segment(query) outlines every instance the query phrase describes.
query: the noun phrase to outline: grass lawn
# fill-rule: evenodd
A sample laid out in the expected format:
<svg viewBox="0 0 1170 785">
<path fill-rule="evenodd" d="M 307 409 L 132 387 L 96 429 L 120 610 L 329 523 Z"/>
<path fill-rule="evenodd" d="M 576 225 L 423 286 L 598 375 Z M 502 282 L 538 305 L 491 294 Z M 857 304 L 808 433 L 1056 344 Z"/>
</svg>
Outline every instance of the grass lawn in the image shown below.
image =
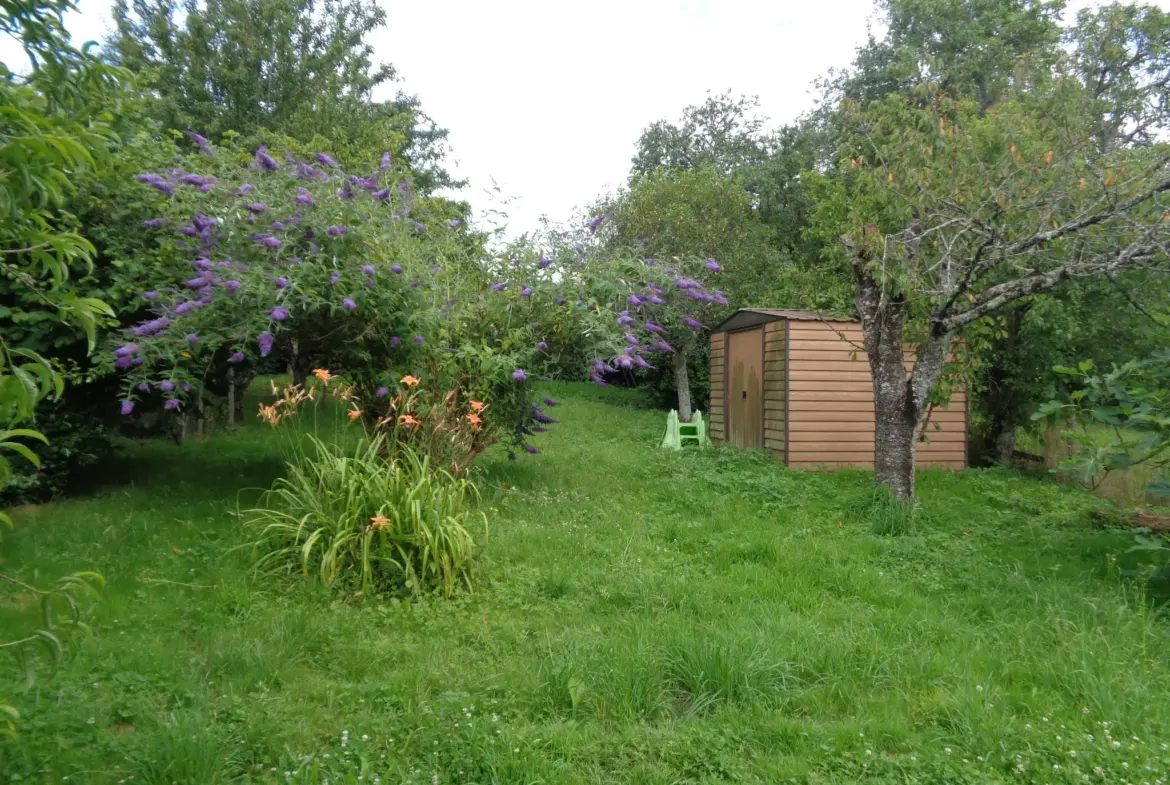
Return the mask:
<svg viewBox="0 0 1170 785">
<path fill-rule="evenodd" d="M 1076 489 L 996 471 L 922 473 L 916 531 L 893 538 L 870 531 L 871 476 L 862 472 L 798 473 L 761 456 L 720 449 L 669 454 L 656 448 L 665 416 L 638 408 L 633 394 L 576 385 L 549 385 L 561 424 L 538 440 L 544 454 L 509 462 L 501 450 L 483 458 L 480 478 L 491 526 L 475 594 L 418 602 L 340 597 L 310 583 L 255 579 L 236 510 L 239 488 L 267 486 L 281 471 L 280 440 L 259 424 L 184 447 L 158 442 L 129 445 L 105 489 L 91 497 L 20 511 L 0 546 L 2 569 L 41 584 L 78 569 L 98 569 L 110 582 L 94 612 L 94 635 L 54 678 L 11 697 L 25 718 L 21 739 L 0 747 L 0 781 L 208 785 L 213 783 L 954 782 L 1162 782 L 1170 757 L 1170 650 L 1160 584 L 1134 581 L 1130 534 L 1092 529 L 1086 511 L 1106 503 Z M 18 685 L 16 668 L 0 657 L 0 685 Z M 0 606 L 0 626 L 12 628 L 21 607 Z"/>
</svg>

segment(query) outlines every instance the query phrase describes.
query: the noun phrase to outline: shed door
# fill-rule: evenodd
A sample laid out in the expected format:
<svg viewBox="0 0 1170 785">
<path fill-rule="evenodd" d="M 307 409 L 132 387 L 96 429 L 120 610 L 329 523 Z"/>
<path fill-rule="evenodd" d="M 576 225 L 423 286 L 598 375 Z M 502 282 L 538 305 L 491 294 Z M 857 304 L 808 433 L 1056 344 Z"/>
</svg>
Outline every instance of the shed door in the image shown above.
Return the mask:
<svg viewBox="0 0 1170 785">
<path fill-rule="evenodd" d="M 763 446 L 763 392 L 762 388 L 763 328 L 730 333 L 728 337 L 727 367 L 728 424 L 729 442 L 741 448 L 759 448 Z"/>
</svg>

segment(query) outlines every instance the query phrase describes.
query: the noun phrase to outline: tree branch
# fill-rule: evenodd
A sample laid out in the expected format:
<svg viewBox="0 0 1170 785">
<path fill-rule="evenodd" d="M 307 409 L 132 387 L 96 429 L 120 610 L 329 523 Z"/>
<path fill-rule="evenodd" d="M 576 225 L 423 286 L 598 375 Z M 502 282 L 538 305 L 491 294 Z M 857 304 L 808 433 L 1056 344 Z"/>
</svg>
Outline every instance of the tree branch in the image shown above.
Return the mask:
<svg viewBox="0 0 1170 785">
<path fill-rule="evenodd" d="M 1005 249 L 1002 256 L 1016 255 L 1068 235 L 1076 233 L 1091 226 L 1099 224 L 1126 212 L 1139 205 L 1170 189 L 1170 177 L 1160 182 L 1153 187 L 1127 202 L 1117 204 L 1079 220 L 1064 224 L 1058 228 L 1036 234 Z"/>
<path fill-rule="evenodd" d="M 1132 244 L 1109 259 L 1063 265 L 1047 272 L 1035 274 L 990 287 L 977 296 L 971 306 L 962 312 L 949 316 L 936 316 L 937 329 L 953 332 L 1015 300 L 1054 289 L 1066 280 L 1086 273 L 1105 273 L 1126 268 L 1136 262 L 1153 256 L 1159 251 L 1157 244 L 1147 245 Z"/>
</svg>

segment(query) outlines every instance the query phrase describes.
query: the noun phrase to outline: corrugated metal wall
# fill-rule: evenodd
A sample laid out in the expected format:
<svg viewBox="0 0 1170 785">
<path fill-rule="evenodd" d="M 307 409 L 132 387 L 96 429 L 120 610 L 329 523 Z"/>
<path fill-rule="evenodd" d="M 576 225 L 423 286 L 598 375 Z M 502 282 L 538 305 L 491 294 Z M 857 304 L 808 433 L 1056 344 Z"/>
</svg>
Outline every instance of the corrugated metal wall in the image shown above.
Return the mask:
<svg viewBox="0 0 1170 785">
<path fill-rule="evenodd" d="M 710 339 L 710 387 L 709 410 L 709 435 L 712 440 L 721 441 L 726 440 L 725 417 L 725 389 L 726 379 L 725 352 L 726 332 L 713 333 Z"/>
<path fill-rule="evenodd" d="M 785 383 L 786 355 L 786 321 L 775 321 L 764 324 L 764 447 L 781 460 L 786 460 L 786 446 L 787 392 Z"/>
<path fill-rule="evenodd" d="M 789 322 L 789 430 L 788 461 L 793 466 L 823 464 L 830 469 L 845 466 L 874 466 L 874 411 L 872 381 L 865 353 L 857 348 L 862 342 L 861 325 L 849 322 L 831 323 L 793 320 Z"/>
<path fill-rule="evenodd" d="M 866 354 L 862 348 L 862 335 L 859 323 L 831 323 L 793 320 L 789 322 L 789 463 L 794 466 L 822 464 L 830 468 L 845 466 L 873 467 L 875 443 L 874 404 L 871 378 Z M 935 409 L 918 449 L 918 466 L 944 466 L 962 469 L 966 464 L 966 393 L 960 390 L 955 392 L 947 409 Z"/>
</svg>

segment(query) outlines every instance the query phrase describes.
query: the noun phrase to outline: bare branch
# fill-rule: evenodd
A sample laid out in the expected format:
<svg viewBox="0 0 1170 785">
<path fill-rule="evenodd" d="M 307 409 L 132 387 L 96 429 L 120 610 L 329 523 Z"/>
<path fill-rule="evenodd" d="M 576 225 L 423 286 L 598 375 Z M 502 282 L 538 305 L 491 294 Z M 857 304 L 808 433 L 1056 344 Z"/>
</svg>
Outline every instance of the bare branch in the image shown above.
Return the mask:
<svg viewBox="0 0 1170 785">
<path fill-rule="evenodd" d="M 1091 226 L 1099 224 L 1124 213 L 1166 191 L 1170 191 L 1170 178 L 1167 178 L 1127 202 L 1114 205 L 1081 219 L 1067 223 L 1055 229 L 1038 233 L 1005 249 L 1003 256 L 1017 255 L 1031 249 L 1044 245 L 1062 237 L 1076 233 Z"/>
<path fill-rule="evenodd" d="M 1015 300 L 1035 294 L 1050 291 L 1071 278 L 1088 274 L 1104 274 L 1134 266 L 1138 262 L 1151 258 L 1161 251 L 1157 243 L 1147 244 L 1134 243 L 1109 258 L 1067 264 L 1042 273 L 1037 273 L 990 287 L 976 296 L 970 307 L 959 313 L 941 318 L 936 317 L 937 328 L 950 332 L 957 330 Z"/>
</svg>

